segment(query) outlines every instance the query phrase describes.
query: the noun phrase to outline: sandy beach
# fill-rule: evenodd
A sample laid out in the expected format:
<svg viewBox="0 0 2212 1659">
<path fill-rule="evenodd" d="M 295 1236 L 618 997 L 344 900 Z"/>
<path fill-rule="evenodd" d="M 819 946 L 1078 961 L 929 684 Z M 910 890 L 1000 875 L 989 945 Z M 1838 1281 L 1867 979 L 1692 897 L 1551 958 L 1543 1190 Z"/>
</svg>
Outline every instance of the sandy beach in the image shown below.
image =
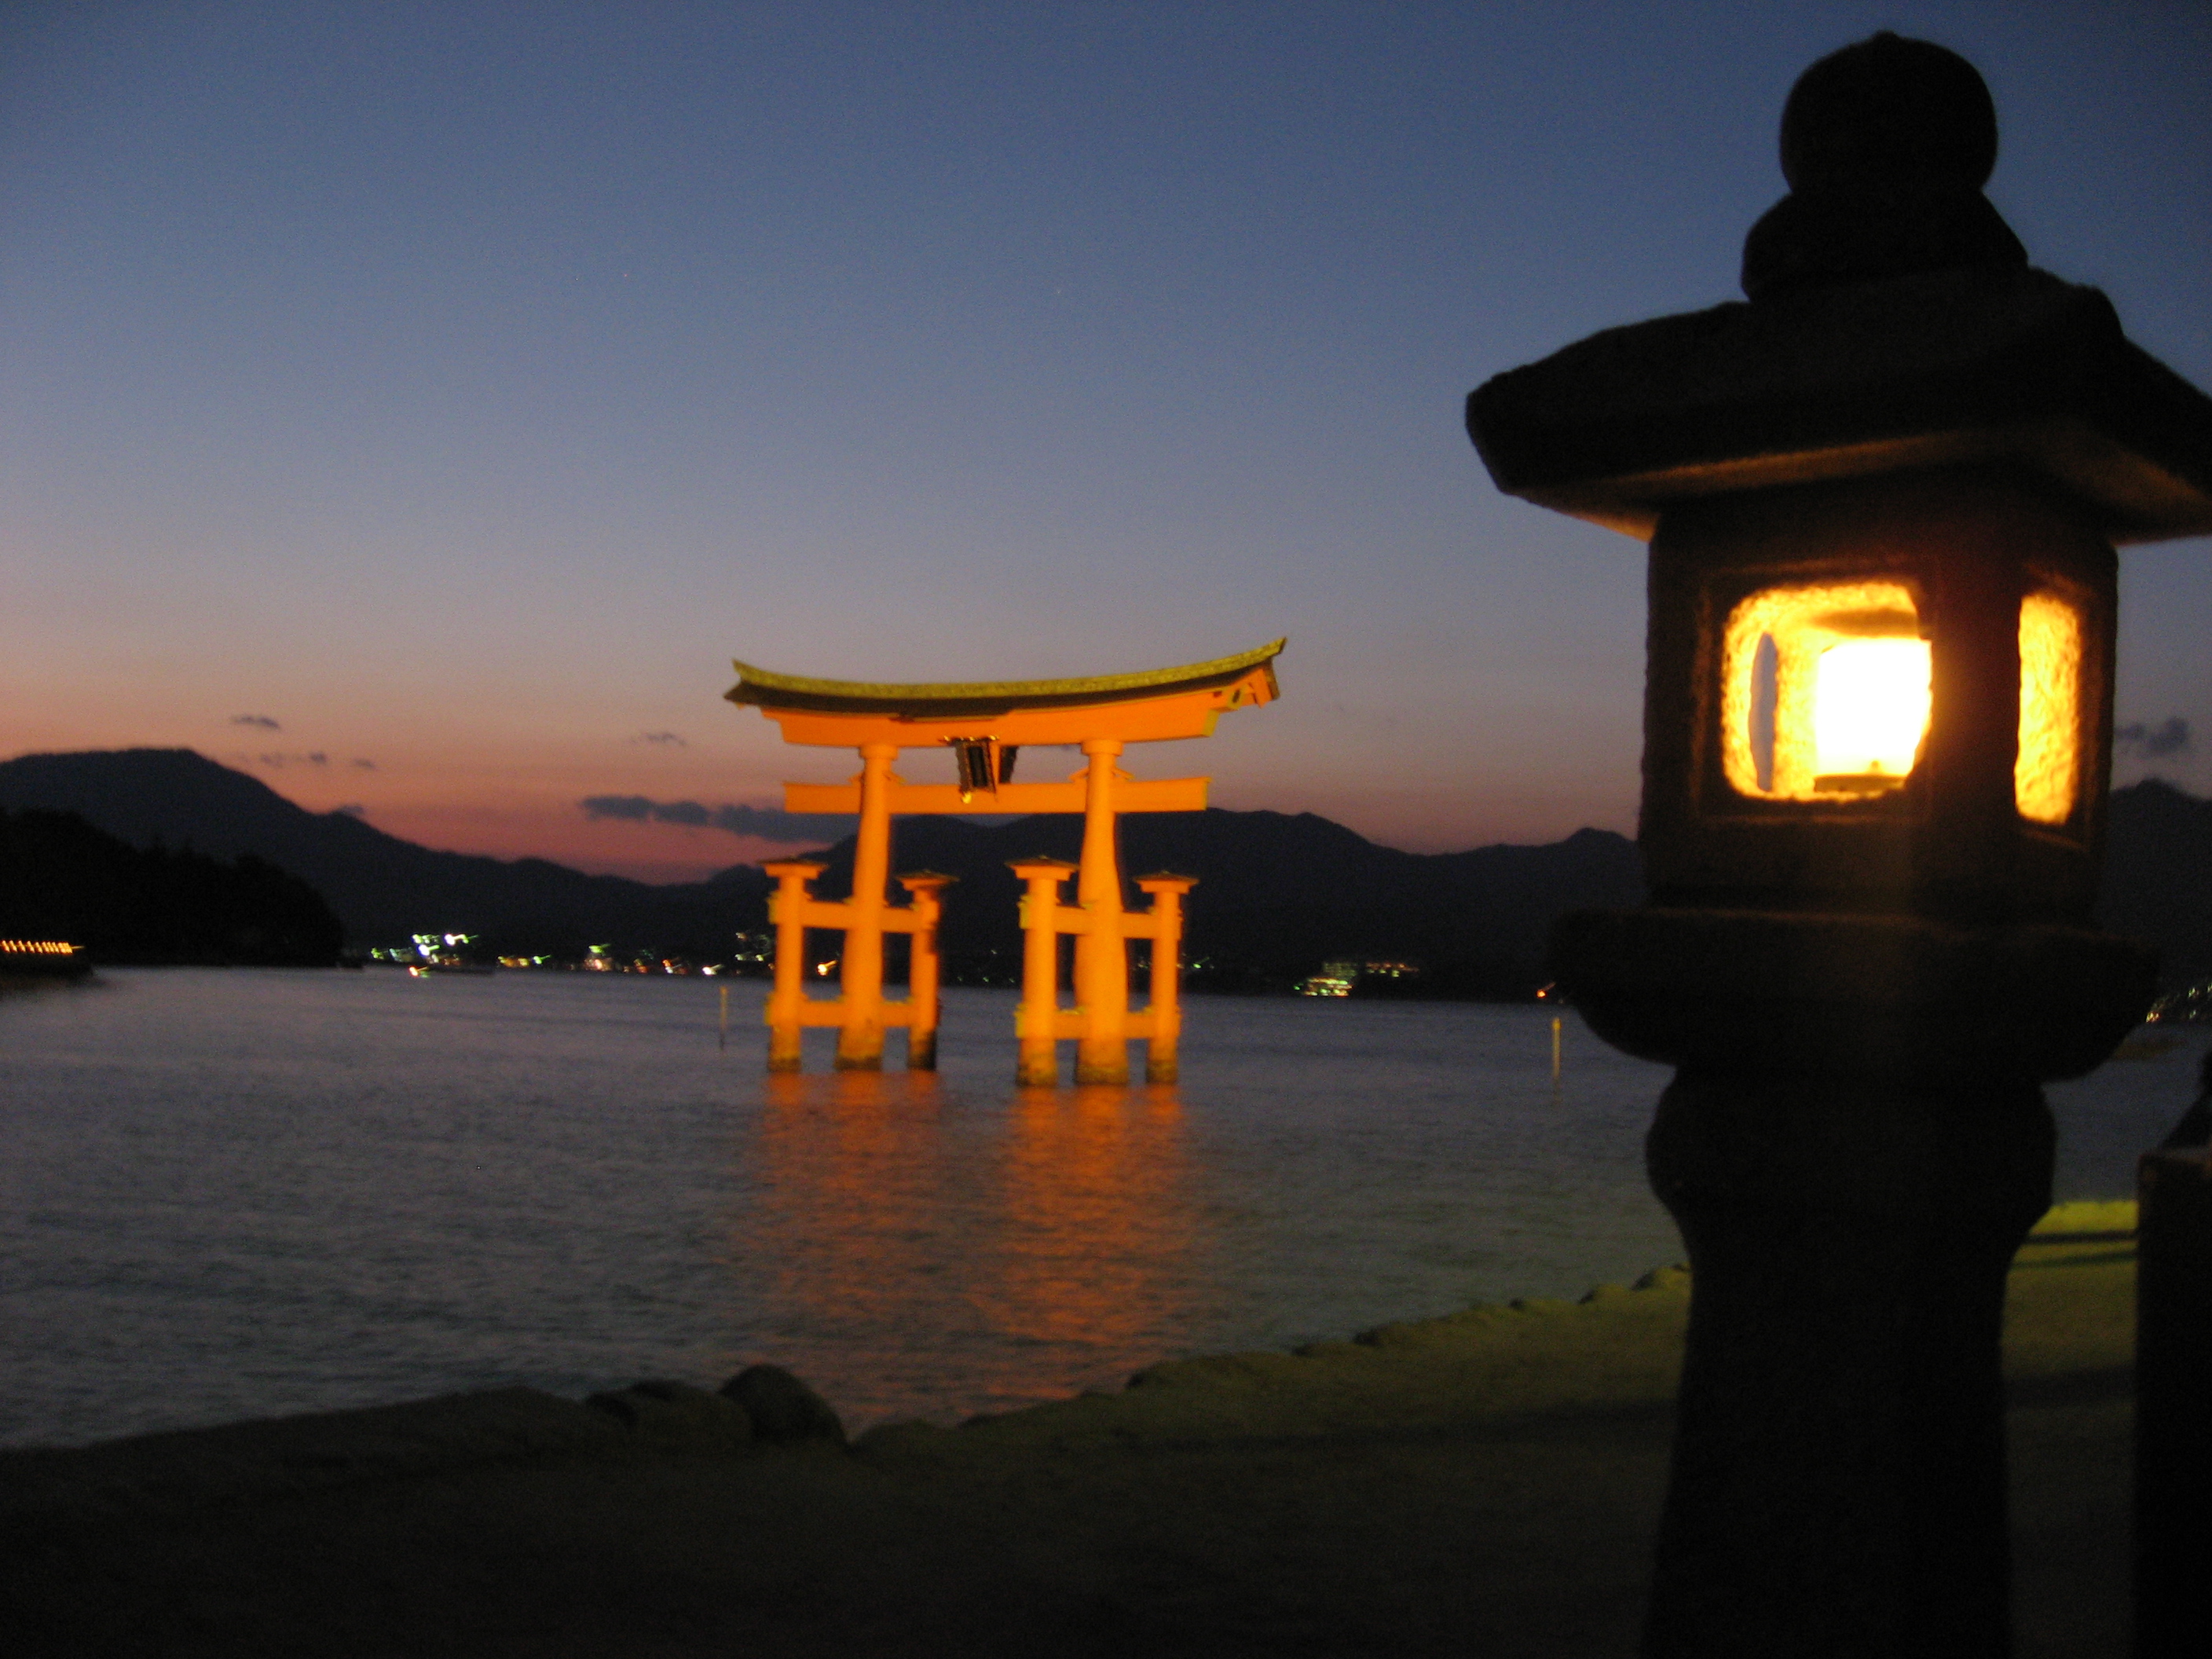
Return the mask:
<svg viewBox="0 0 2212 1659">
<path fill-rule="evenodd" d="M 1632 1653 L 1660 1494 L 1689 1276 L 1664 1269 L 1573 1303 L 1522 1303 L 1389 1327 L 1299 1351 L 1172 1361 L 1142 1371 L 1128 1386 L 947 1429 L 921 1423 L 878 1426 L 854 1441 L 767 1441 L 744 1412 L 697 1389 L 629 1393 L 613 1412 L 524 1389 L 0 1456 L 0 1521 L 12 1565 L 0 1611 L 0 1648 L 14 1655 L 1089 1655 L 1092 1654 L 1623 1656 Z M 2127 1462 L 2133 1282 L 2130 1206 L 2057 1210 L 2015 1262 L 2007 1311 L 2019 1652 L 2024 1659 L 2122 1655 L 2126 1643 Z"/>
</svg>

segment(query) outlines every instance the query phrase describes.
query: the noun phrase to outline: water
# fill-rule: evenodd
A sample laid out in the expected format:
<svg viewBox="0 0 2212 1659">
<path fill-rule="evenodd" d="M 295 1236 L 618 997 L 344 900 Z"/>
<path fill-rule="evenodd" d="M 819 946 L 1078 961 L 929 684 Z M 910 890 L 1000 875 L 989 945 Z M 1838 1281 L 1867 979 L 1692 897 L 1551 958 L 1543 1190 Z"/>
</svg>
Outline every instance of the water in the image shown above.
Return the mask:
<svg viewBox="0 0 2212 1659">
<path fill-rule="evenodd" d="M 828 1073 L 829 1033 L 811 1034 L 807 1076 L 765 1078 L 757 982 L 550 974 L 412 980 L 395 972 L 113 971 L 98 987 L 0 1000 L 0 1443 L 52 1443 L 522 1382 L 573 1396 L 652 1375 L 714 1383 L 750 1361 L 773 1358 L 814 1381 L 854 1425 L 910 1415 L 945 1421 L 1121 1382 L 1133 1369 L 1172 1355 L 1285 1346 L 1510 1295 L 1571 1295 L 1679 1256 L 1674 1229 L 1644 1186 L 1640 1138 L 1665 1073 L 1606 1049 L 1568 1017 L 1564 1077 L 1551 1078 L 1548 1011 L 1524 1007 L 1199 998 L 1188 1004 L 1183 1082 L 1175 1088 L 1015 1090 L 1011 992 L 949 991 L 939 1075 Z M 2203 1036 L 2052 1092 L 2062 1121 L 2061 1196 L 2124 1196 L 2135 1158 L 2186 1105 Z M 730 1046 L 717 1048 L 718 996 L 732 999 Z"/>
</svg>

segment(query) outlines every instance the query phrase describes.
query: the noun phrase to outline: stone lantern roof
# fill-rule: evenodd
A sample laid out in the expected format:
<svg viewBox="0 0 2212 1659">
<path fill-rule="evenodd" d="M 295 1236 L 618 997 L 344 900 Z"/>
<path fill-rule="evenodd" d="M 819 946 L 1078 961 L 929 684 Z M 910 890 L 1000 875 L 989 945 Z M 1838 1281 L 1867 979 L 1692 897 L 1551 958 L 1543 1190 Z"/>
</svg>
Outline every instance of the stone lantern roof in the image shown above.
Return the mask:
<svg viewBox="0 0 2212 1659">
<path fill-rule="evenodd" d="M 1782 165 L 1793 190 L 1758 222 L 1746 242 L 1743 301 L 1609 330 L 1490 380 L 1468 399 L 1468 430 L 1501 490 L 1645 538 L 1669 501 L 1960 462 L 2009 464 L 2039 475 L 2082 506 L 2109 539 L 2124 544 L 2212 532 L 2212 399 L 2128 341 L 2106 297 L 2035 269 L 1981 189 L 1996 155 L 1996 125 L 1986 89 L 1972 66 L 1942 48 L 1883 33 L 1820 60 L 1801 77 L 1783 117 Z"/>
</svg>

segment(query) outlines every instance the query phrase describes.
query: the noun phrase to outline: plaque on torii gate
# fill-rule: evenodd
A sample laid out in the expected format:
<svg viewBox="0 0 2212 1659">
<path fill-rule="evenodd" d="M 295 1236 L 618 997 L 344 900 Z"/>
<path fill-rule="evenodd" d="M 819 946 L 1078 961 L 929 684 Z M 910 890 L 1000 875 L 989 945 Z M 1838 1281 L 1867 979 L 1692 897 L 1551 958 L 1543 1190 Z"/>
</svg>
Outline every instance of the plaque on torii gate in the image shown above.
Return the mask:
<svg viewBox="0 0 2212 1659">
<path fill-rule="evenodd" d="M 891 817 L 902 813 L 1085 814 L 1081 864 L 1037 858 L 1013 863 L 1024 883 L 1024 975 L 1016 1022 L 1021 1083 L 1056 1083 L 1058 1042 L 1076 1041 L 1078 1083 L 1126 1083 L 1128 1040 L 1146 1041 L 1148 1082 L 1176 1079 L 1181 901 L 1195 878 L 1164 872 L 1138 881 L 1153 900 L 1146 911 L 1125 911 L 1115 848 L 1115 819 L 1119 811 L 1204 810 L 1208 779 L 1135 780 L 1115 763 L 1127 744 L 1208 736 L 1222 712 L 1265 704 L 1279 695 L 1272 664 L 1285 641 L 1280 641 L 1217 661 L 1118 676 L 997 684 L 891 684 L 828 681 L 772 673 L 740 662 L 730 702 L 757 707 L 790 744 L 857 749 L 863 769 L 846 785 L 786 784 L 787 811 L 859 815 L 852 895 L 843 902 L 814 899 L 809 885 L 825 866 L 818 859 L 767 862 L 776 950 L 774 988 L 766 1007 L 770 1071 L 798 1071 L 805 1026 L 836 1027 L 838 1069 L 880 1069 L 887 1027 L 906 1027 L 909 1068 L 934 1068 L 938 1012 L 936 928 L 947 878 L 927 872 L 898 878 L 912 896 L 904 907 L 887 903 Z M 843 932 L 838 998 L 816 1000 L 805 995 L 805 933 L 809 927 Z M 1018 750 L 1046 745 L 1079 747 L 1087 764 L 1063 782 L 1013 782 Z M 900 750 L 951 748 L 959 781 L 952 785 L 907 783 L 891 769 Z M 910 934 L 909 996 L 902 1003 L 884 998 L 884 933 Z M 1129 1010 L 1127 940 L 1152 941 L 1152 1006 Z M 1074 1008 L 1058 1007 L 1057 938 L 1075 936 Z M 1067 875 L 1078 877 L 1077 902 L 1059 902 Z"/>
</svg>

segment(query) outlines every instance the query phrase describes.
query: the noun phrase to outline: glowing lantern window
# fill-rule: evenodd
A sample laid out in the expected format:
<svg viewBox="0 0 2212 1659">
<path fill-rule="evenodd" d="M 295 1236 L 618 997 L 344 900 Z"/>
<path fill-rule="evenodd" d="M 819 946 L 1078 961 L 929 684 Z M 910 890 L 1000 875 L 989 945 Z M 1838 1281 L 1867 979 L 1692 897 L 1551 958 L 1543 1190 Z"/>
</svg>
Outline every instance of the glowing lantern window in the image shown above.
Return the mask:
<svg viewBox="0 0 2212 1659">
<path fill-rule="evenodd" d="M 1917 762 L 1930 712 L 1930 655 L 1910 592 L 1893 581 L 1765 589 L 1738 603 L 1730 615 L 1723 642 L 1723 766 L 1730 786 L 1745 796 L 1778 800 L 1845 800 L 1884 793 L 1900 786 Z"/>
<path fill-rule="evenodd" d="M 2018 747 L 2014 771 L 2015 805 L 2021 816 L 2033 822 L 2055 825 L 2065 823 L 2073 813 L 2078 793 L 2081 685 L 2084 633 L 2081 610 L 2055 592 L 2032 592 L 2022 603 L 2020 622 L 2021 693 Z"/>
</svg>

